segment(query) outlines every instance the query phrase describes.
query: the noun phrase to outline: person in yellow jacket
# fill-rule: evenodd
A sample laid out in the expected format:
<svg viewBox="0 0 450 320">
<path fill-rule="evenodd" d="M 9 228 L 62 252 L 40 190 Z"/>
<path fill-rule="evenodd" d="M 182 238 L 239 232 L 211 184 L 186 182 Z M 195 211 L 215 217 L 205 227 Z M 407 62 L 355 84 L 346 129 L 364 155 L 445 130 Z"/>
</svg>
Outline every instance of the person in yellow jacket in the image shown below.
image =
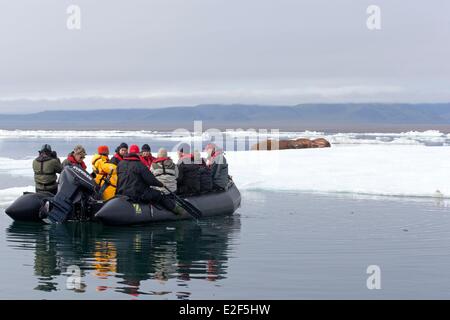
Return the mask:
<svg viewBox="0 0 450 320">
<path fill-rule="evenodd" d="M 98 146 L 98 154 L 95 154 L 92 160 L 92 164 L 93 170 L 96 176 L 95 179 L 96 183 L 100 186 L 100 190 L 104 190 L 102 195 L 102 199 L 106 201 L 114 197 L 116 192 L 117 182 L 117 166 L 109 161 L 109 148 L 106 146 Z M 105 188 L 102 188 L 106 181 L 109 181 L 109 185 Z"/>
</svg>

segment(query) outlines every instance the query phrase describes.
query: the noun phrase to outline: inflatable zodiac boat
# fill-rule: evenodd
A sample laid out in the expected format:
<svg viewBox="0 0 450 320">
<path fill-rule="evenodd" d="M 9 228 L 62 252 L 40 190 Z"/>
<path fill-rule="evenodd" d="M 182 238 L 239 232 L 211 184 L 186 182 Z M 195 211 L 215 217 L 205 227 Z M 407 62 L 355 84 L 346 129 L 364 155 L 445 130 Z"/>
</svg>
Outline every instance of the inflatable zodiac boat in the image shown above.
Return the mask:
<svg viewBox="0 0 450 320">
<path fill-rule="evenodd" d="M 99 221 L 108 225 L 130 225 L 143 224 L 161 221 L 167 221 L 189 219 L 194 218 L 189 214 L 177 215 L 157 205 L 145 203 L 134 203 L 126 197 L 117 197 L 105 202 L 95 199 L 96 187 L 95 183 L 88 173 L 82 169 L 71 166 L 64 169 L 60 177 L 58 193 L 55 195 L 43 193 L 25 193 L 11 204 L 4 212 L 15 221 L 44 221 L 48 222 L 48 218 L 53 216 L 64 217 L 60 222 L 67 221 Z M 204 194 L 184 197 L 180 196 L 180 200 L 197 209 L 201 212 L 202 217 L 208 217 L 222 215 L 232 215 L 241 204 L 241 195 L 234 183 L 230 179 L 227 191 L 216 191 Z"/>
</svg>

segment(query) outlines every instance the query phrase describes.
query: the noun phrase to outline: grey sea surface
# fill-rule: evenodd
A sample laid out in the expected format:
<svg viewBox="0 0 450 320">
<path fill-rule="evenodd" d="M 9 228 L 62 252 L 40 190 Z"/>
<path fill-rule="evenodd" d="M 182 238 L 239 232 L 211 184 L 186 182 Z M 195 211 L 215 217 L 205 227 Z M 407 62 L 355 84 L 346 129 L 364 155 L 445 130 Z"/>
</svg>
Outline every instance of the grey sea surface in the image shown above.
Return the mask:
<svg viewBox="0 0 450 320">
<path fill-rule="evenodd" d="M 119 228 L 109 227 L 96 223 L 74 223 L 52 226 L 35 223 L 14 222 L 4 213 L 5 205 L 0 206 L 0 284 L 0 298 L 5 299 L 336 299 L 450 298 L 450 210 L 446 199 L 356 196 L 349 194 L 327 194 L 246 189 L 242 188 L 242 205 L 234 216 L 202 220 L 198 223 L 191 221 Z M 150 143 L 154 151 L 161 146 L 169 148 L 176 141 L 162 141 L 143 139 L 74 139 L 13 138 L 1 140 L 0 151 L 4 157 L 14 160 L 33 159 L 42 143 L 51 143 L 61 156 L 67 154 L 76 143 L 83 143 L 91 154 L 99 144 L 107 144 L 112 148 L 123 140 L 138 143 Z M 9 173 L 7 163 L 0 173 L 2 183 L 1 190 L 32 185 L 32 178 Z M 367 272 L 375 267 L 378 271 L 380 289 L 369 289 L 367 285 L 374 275 Z"/>
<path fill-rule="evenodd" d="M 450 266 L 450 214 L 448 208 L 435 201 L 410 201 L 403 199 L 375 199 L 300 193 L 278 193 L 259 191 L 242 192 L 243 204 L 235 216 L 203 220 L 198 223 L 191 221 L 122 228 L 108 227 L 95 223 L 71 223 L 55 226 L 14 222 L 3 214 L 0 219 L 3 235 L 0 239 L 0 253 L 3 258 L 0 267 L 1 280 L 0 297 L 8 299 L 22 298 L 31 299 L 292 299 L 331 299 L 450 298 L 450 281 L 447 270 Z M 379 266 L 381 289 L 368 290 L 368 266 Z M 74 269 L 80 268 L 81 279 L 75 288 L 67 283 Z"/>
</svg>

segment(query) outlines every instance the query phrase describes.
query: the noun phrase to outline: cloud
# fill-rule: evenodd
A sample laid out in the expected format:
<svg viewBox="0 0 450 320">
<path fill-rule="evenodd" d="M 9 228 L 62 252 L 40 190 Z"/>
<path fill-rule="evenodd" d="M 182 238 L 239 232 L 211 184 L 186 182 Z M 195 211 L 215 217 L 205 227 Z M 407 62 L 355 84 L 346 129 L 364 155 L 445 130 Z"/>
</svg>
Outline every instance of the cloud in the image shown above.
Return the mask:
<svg viewBox="0 0 450 320">
<path fill-rule="evenodd" d="M 104 93 L 96 95 L 92 95 L 80 92 L 74 95 L 55 96 L 45 95 L 0 97 L 0 109 L 4 112 L 24 112 L 40 110 L 50 110 L 68 108 L 85 109 L 158 107 L 220 103 L 225 104 L 238 103 L 284 105 L 293 105 L 305 102 L 344 102 L 357 100 L 375 102 L 381 101 L 385 97 L 390 97 L 403 93 L 404 89 L 398 86 L 380 86 L 358 85 L 336 86 L 311 86 L 300 85 L 293 87 L 261 87 L 217 89 L 197 88 L 183 89 L 136 91 L 127 94 L 123 92 L 115 93 Z"/>
<path fill-rule="evenodd" d="M 66 26 L 67 4 L 52 0 L 7 1 L 0 12 L 0 91 L 0 109 L 9 111 L 73 107 L 83 108 L 132 105 L 150 107 L 215 103 L 293 104 L 305 102 L 393 102 L 450 101 L 450 65 L 448 61 L 450 51 L 448 15 L 450 2 L 439 0 L 410 0 L 406 11 L 403 3 L 389 0 L 377 0 L 382 16 L 382 30 L 372 32 L 366 28 L 367 8 L 372 1 L 288 0 L 230 0 L 224 1 L 186 0 L 138 0 L 139 6 L 120 0 L 76 0 L 81 9 L 82 28 L 78 31 L 69 31 Z"/>
<path fill-rule="evenodd" d="M 289 97 L 307 98 L 316 97 L 323 97 L 329 99 L 354 96 L 362 96 L 379 95 L 389 93 L 399 93 L 405 90 L 399 86 L 376 86 L 352 85 L 350 86 L 327 87 L 309 86 L 302 86 L 287 88 L 251 88 L 247 89 L 239 88 L 232 89 L 190 90 L 185 90 L 181 89 L 177 90 L 150 91 L 131 94 L 119 93 L 107 93 L 99 95 L 92 95 L 80 93 L 76 95 L 58 96 L 34 95 L 36 96 L 22 96 L 0 97 L 0 102 L 31 101 L 29 102 L 61 101 L 78 99 L 127 100 L 137 100 L 168 99 L 166 100 L 179 99 L 190 99 L 194 98 L 205 99 L 221 99 L 246 98 L 257 98 L 263 96 L 273 99 Z"/>
</svg>

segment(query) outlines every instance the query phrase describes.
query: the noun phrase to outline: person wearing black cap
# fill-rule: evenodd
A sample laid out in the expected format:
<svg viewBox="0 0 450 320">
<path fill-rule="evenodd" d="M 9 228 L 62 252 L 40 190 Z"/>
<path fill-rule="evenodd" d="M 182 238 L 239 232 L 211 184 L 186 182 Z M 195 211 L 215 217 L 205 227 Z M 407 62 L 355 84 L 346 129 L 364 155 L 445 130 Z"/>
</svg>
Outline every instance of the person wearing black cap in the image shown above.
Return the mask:
<svg viewBox="0 0 450 320">
<path fill-rule="evenodd" d="M 44 144 L 39 152 L 39 156 L 33 161 L 33 167 L 35 184 L 36 188 L 36 192 L 49 192 L 55 194 L 57 193 L 58 186 L 57 179 L 57 173 L 61 173 L 63 167 L 55 151 L 54 152 L 49 144 Z"/>
<path fill-rule="evenodd" d="M 146 167 L 150 170 L 151 168 L 152 162 L 153 162 L 155 158 L 153 157 L 151 153 L 151 149 L 149 145 L 148 144 L 144 144 L 141 148 L 141 160 Z"/>
<path fill-rule="evenodd" d="M 115 153 L 114 155 L 110 161 L 110 163 L 114 164 L 114 165 L 118 166 L 118 165 L 128 153 L 128 145 L 124 142 L 123 142 L 115 149 Z"/>
<path fill-rule="evenodd" d="M 190 146 L 187 144 L 182 144 L 178 149 L 179 160 L 177 164 L 178 169 L 177 186 L 177 192 L 181 194 L 195 194 L 199 193 L 201 189 L 200 184 L 200 177 L 201 159 L 195 159 L 194 154 L 190 153 Z"/>
</svg>

